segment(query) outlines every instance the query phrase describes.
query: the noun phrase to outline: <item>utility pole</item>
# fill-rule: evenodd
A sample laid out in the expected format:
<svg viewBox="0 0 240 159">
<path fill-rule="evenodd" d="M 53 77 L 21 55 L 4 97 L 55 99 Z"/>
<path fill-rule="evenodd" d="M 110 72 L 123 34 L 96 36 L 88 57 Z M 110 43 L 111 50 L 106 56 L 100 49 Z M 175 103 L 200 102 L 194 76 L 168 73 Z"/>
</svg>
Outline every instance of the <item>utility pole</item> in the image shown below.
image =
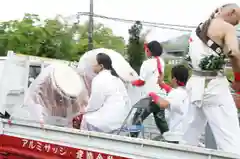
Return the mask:
<svg viewBox="0 0 240 159">
<path fill-rule="evenodd" d="M 88 49 L 89 51 L 93 49 L 93 24 L 94 26 L 93 21 L 93 13 L 94 15 L 93 6 L 93 0 L 90 0 L 90 10 L 89 19 L 88 34 Z"/>
</svg>

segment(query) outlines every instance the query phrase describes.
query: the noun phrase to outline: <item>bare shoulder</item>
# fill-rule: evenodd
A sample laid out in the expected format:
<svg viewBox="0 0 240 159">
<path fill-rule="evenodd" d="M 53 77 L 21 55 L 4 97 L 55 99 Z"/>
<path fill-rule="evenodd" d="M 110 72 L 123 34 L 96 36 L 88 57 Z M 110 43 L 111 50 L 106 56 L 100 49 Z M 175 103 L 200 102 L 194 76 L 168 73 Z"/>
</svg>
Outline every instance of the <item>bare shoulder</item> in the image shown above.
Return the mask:
<svg viewBox="0 0 240 159">
<path fill-rule="evenodd" d="M 215 29 L 216 29 L 221 32 L 224 33 L 231 31 L 232 33 L 232 31 L 236 32 L 236 30 L 234 26 L 228 23 L 223 20 L 219 19 L 214 19 L 212 23 L 212 27 Z"/>
<path fill-rule="evenodd" d="M 223 20 L 219 19 L 213 19 L 209 27 L 208 34 L 213 40 L 219 44 L 222 44 L 222 40 L 220 40 L 224 38 L 226 34 L 231 33 L 231 34 L 235 34 L 236 30 L 235 32 L 235 27 L 228 23 Z"/>
</svg>

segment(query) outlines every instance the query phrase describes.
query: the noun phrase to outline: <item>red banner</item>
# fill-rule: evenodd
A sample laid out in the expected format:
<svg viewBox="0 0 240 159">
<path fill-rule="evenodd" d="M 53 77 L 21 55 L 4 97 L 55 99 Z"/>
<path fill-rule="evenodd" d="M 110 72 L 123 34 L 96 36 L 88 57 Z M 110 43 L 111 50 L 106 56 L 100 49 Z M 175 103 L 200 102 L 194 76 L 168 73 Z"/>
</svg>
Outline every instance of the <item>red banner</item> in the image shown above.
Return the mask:
<svg viewBox="0 0 240 159">
<path fill-rule="evenodd" d="M 0 153 L 3 153 L 3 151 L 12 151 L 16 149 L 18 156 L 39 156 L 38 158 L 44 159 L 44 158 L 48 159 L 53 158 L 74 159 L 130 159 L 125 157 L 115 156 L 110 154 L 100 153 L 102 152 L 88 151 L 83 149 L 79 149 L 60 145 L 52 144 L 46 142 L 42 142 L 34 140 L 30 140 L 28 139 L 9 136 L 4 135 L 0 135 L 0 147 L 1 145 Z"/>
</svg>

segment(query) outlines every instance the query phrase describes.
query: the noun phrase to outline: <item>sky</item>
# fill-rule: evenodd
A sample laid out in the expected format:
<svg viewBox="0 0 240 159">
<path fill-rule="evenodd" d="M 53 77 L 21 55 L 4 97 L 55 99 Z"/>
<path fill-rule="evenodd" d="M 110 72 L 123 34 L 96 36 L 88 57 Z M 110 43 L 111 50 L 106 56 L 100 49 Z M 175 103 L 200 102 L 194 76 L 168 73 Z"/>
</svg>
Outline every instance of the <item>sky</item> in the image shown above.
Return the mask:
<svg viewBox="0 0 240 159">
<path fill-rule="evenodd" d="M 126 19 L 139 20 L 162 23 L 186 25 L 196 25 L 207 18 L 211 13 L 214 10 L 218 7 L 226 3 L 236 3 L 240 5 L 240 1 L 238 0 L 175 0 L 94 0 L 94 13 L 106 16 L 122 18 Z M 1 0 L 0 21 L 3 21 L 22 18 L 25 13 L 32 13 L 39 14 L 43 18 L 52 18 L 59 14 L 73 20 L 73 18 L 77 12 L 89 12 L 89 0 Z M 147 37 L 147 41 L 156 40 L 160 42 L 170 39 L 185 33 L 185 32 L 176 31 L 164 29 L 144 27 L 144 31 L 150 29 L 151 31 Z M 132 25 L 128 23 L 124 23 L 96 18 L 94 22 L 101 22 L 106 26 L 111 28 L 116 35 L 124 37 L 127 41 L 128 35 L 128 30 Z M 86 21 L 88 17 L 80 17 L 80 22 Z"/>
</svg>

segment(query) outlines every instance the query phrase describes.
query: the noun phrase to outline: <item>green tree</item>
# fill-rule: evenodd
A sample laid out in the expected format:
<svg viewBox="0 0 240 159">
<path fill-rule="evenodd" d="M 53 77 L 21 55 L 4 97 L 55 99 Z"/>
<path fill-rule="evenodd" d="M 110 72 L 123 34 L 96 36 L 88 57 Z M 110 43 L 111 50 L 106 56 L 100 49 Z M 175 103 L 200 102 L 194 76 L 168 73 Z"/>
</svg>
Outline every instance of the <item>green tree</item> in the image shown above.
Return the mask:
<svg viewBox="0 0 240 159">
<path fill-rule="evenodd" d="M 100 23 L 98 23 L 94 25 L 93 36 L 93 44 L 95 49 L 98 48 L 105 48 L 112 49 L 120 53 L 123 53 L 125 49 L 125 42 L 123 37 L 117 36 L 114 35 L 112 29 L 109 28 Z M 78 48 L 78 53 L 81 54 L 85 52 L 87 50 L 88 46 L 88 22 L 85 23 L 85 24 L 78 27 L 79 32 L 78 33 L 80 37 L 79 40 L 77 48 Z"/>
<path fill-rule="evenodd" d="M 48 19 L 43 22 L 40 19 L 38 15 L 30 14 L 26 14 L 21 21 L 13 20 L 14 21 L 3 22 L 1 25 L 1 36 L 0 40 L 3 44 L 2 49 L 1 48 L 2 53 L 6 53 L 7 50 L 13 50 L 16 52 L 18 52 L 31 55 L 49 57 L 53 58 L 66 59 L 71 59 L 70 54 L 73 43 L 72 36 L 71 32 L 69 32 L 67 27 L 63 24 L 56 18 L 52 20 Z"/>
<path fill-rule="evenodd" d="M 129 32 L 129 39 L 127 49 L 127 54 L 129 62 L 134 69 L 138 72 L 139 72 L 139 70 L 145 55 L 144 56 L 144 51 L 143 46 L 144 42 L 142 38 L 141 39 L 142 25 L 140 21 L 136 21 L 134 25 L 130 28 L 128 32 Z"/>
<path fill-rule="evenodd" d="M 32 14 L 26 14 L 21 21 L 13 20 L 9 21 L 0 23 L 0 55 L 4 55 L 9 50 L 25 54 L 54 58 L 69 60 L 78 60 L 80 56 L 88 50 L 87 46 L 88 42 L 88 23 L 81 25 L 76 24 L 74 25 L 68 25 L 67 21 L 65 21 L 63 17 L 57 16 L 53 19 L 49 19 L 41 20 L 38 15 Z M 94 24 L 94 32 L 93 36 L 95 48 L 99 48 L 103 47 L 113 49 L 119 52 L 123 52 L 125 47 L 124 39 L 121 37 L 115 36 L 110 28 L 105 27 L 103 24 Z M 75 38 L 77 34 L 80 37 Z"/>
</svg>

